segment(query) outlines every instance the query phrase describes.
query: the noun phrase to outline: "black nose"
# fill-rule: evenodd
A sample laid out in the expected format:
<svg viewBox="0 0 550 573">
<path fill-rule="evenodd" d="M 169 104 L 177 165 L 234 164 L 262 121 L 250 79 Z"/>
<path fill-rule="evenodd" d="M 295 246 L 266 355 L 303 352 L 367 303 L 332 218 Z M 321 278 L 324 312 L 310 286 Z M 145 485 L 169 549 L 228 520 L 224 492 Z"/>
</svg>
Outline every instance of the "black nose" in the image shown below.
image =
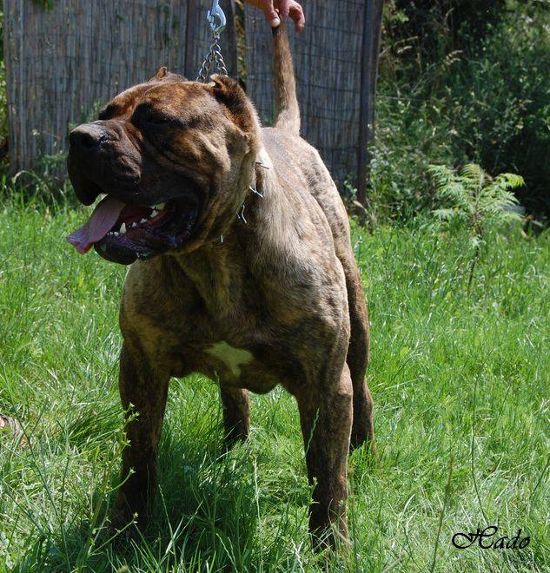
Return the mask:
<svg viewBox="0 0 550 573">
<path fill-rule="evenodd" d="M 83 150 L 92 150 L 100 146 L 107 138 L 107 133 L 104 127 L 100 125 L 91 123 L 93 124 L 85 124 L 78 127 L 71 131 L 69 138 L 71 146 L 77 147 Z"/>
</svg>

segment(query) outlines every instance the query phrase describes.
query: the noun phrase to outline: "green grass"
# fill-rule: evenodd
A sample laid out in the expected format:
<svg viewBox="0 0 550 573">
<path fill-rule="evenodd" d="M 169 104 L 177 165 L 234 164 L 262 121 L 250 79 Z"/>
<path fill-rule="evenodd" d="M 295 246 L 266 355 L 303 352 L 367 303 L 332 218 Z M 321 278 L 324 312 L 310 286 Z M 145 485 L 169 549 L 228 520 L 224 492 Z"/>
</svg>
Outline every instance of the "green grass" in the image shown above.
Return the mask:
<svg viewBox="0 0 550 573">
<path fill-rule="evenodd" d="M 117 484 L 120 451 L 123 446 L 122 417 L 117 394 L 117 358 L 120 340 L 116 317 L 125 269 L 99 259 L 95 254 L 79 257 L 62 238 L 83 219 L 84 211 L 4 201 L 0 206 L 0 413 L 16 416 L 24 426 L 30 445 L 19 449 L 8 434 L 0 434 L 0 571 L 316 571 L 540 571 L 550 571 L 548 524 L 549 307 L 547 290 L 550 265 L 548 233 L 534 240 L 515 233 L 493 239 L 481 262 L 469 297 L 466 293 L 467 255 L 466 238 L 442 236 L 423 229 L 381 228 L 371 235 L 354 228 L 354 245 L 369 298 L 372 326 L 372 360 L 368 376 L 376 404 L 376 426 L 381 459 L 376 464 L 361 450 L 350 458 L 349 522 L 354 545 L 337 557 L 313 555 L 307 533 L 308 486 L 297 414 L 292 398 L 280 390 L 253 399 L 251 440 L 225 457 L 221 455 L 221 418 L 216 385 L 198 376 L 173 381 L 160 451 L 161 489 L 154 522 L 141 540 L 129 544 L 108 536 L 105 517 Z M 454 549 L 451 535 L 497 523 L 503 534 L 514 535 L 519 528 L 532 539 L 524 550 Z"/>
</svg>

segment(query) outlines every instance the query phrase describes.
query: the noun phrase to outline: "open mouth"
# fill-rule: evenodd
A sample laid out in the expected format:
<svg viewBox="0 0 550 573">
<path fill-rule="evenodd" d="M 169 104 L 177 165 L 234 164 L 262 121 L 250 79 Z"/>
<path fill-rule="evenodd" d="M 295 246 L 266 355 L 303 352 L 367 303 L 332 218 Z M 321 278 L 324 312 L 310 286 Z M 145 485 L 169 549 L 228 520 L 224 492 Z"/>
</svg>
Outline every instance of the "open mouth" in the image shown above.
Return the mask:
<svg viewBox="0 0 550 573">
<path fill-rule="evenodd" d="M 199 210 L 198 202 L 191 197 L 174 199 L 158 203 L 152 206 L 137 204 L 127 204 L 107 194 L 98 204 L 88 221 L 80 228 L 66 238 L 82 255 L 88 252 L 93 246 L 102 258 L 122 264 L 131 264 L 137 259 L 148 259 L 172 249 L 180 248 L 190 237 L 197 221 Z"/>
</svg>

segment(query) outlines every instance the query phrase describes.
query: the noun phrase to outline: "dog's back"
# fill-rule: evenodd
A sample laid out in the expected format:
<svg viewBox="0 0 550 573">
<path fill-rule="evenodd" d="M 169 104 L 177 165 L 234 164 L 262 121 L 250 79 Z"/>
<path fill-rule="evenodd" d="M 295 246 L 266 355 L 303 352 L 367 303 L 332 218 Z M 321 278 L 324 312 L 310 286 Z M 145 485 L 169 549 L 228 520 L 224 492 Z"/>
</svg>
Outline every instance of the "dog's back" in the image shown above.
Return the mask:
<svg viewBox="0 0 550 573">
<path fill-rule="evenodd" d="M 354 417 L 351 440 L 352 447 L 361 443 L 367 438 L 373 441 L 374 431 L 372 421 L 372 399 L 365 380 L 369 348 L 369 328 L 367 308 L 361 280 L 352 249 L 348 216 L 336 186 L 317 150 L 300 137 L 300 112 L 297 97 L 294 69 L 286 27 L 284 24 L 273 30 L 274 62 L 274 86 L 277 116 L 274 128 L 263 128 L 264 144 L 280 176 L 291 176 L 297 172 L 301 173 L 306 183 L 306 188 L 316 200 L 325 215 L 333 237 L 335 252 L 342 265 L 346 280 L 351 332 L 347 360 L 354 388 L 354 410 L 358 415 Z M 368 421 L 365 427 L 359 420 Z"/>
<path fill-rule="evenodd" d="M 307 188 L 314 197 L 324 212 L 334 237 L 338 257 L 346 251 L 349 244 L 349 227 L 346 211 L 334 182 L 329 172 L 316 149 L 300 137 L 300 112 L 297 95 L 294 69 L 286 25 L 283 24 L 273 30 L 274 66 L 274 88 L 277 117 L 273 128 L 264 128 L 264 142 L 268 152 L 275 162 L 288 166 L 292 165 L 296 168 L 288 171 L 300 172 L 306 180 Z"/>
</svg>

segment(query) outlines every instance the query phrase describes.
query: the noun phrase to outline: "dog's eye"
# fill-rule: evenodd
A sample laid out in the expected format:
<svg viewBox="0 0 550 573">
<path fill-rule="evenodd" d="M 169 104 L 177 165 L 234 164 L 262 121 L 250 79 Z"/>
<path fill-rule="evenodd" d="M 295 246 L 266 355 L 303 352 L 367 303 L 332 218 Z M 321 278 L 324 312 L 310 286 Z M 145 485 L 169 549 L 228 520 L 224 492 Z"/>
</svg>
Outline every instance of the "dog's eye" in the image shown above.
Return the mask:
<svg viewBox="0 0 550 573">
<path fill-rule="evenodd" d="M 137 126 L 144 124 L 156 126 L 175 124 L 177 123 L 177 119 L 156 112 L 151 106 L 147 105 L 145 106 L 138 106 L 135 110 L 132 116 L 132 122 Z"/>
<path fill-rule="evenodd" d="M 106 120 L 110 119 L 114 117 L 118 114 L 118 109 L 115 105 L 111 104 L 109 104 L 99 112 L 98 117 L 99 120 Z"/>
</svg>

